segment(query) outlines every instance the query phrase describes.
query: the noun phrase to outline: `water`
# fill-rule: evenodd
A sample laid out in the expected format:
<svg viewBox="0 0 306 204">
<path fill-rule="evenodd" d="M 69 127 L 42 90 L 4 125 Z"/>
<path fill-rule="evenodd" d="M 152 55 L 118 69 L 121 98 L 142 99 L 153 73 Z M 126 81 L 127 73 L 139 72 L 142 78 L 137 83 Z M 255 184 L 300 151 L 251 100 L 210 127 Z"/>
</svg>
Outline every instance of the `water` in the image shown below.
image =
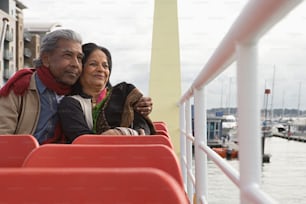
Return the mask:
<svg viewBox="0 0 306 204">
<path fill-rule="evenodd" d="M 281 204 L 299 204 L 306 203 L 306 143 L 297 142 L 279 138 L 272 137 L 266 139 L 266 149 L 265 153 L 271 154 L 270 163 L 264 163 L 262 169 L 262 188 L 271 196 Z M 208 202 L 211 204 L 221 204 L 225 203 L 234 204 L 240 204 L 239 192 L 237 187 L 226 177 L 223 174 L 212 161 L 209 161 L 208 168 Z M 239 160 L 233 160 L 228 162 L 235 168 L 239 168 Z"/>
</svg>

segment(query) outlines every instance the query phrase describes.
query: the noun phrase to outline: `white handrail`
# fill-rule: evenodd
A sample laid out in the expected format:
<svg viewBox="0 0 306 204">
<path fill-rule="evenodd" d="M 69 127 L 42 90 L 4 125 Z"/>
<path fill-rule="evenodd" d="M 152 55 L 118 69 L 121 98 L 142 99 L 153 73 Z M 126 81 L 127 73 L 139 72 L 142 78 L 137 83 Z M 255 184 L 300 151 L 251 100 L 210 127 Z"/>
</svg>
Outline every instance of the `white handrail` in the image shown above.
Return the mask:
<svg viewBox="0 0 306 204">
<path fill-rule="evenodd" d="M 7 30 L 7 27 L 9 19 L 5 17 L 3 18 L 2 19 L 3 25 L 2 27 L 0 40 L 0 44 L 2 49 L 0 50 L 3 50 L 3 46 L 5 37 L 5 34 Z"/>
<path fill-rule="evenodd" d="M 0 39 L 0 56 L 2 60 L 1 59 L 0 72 L 1 73 L 0 76 L 1 76 L 3 76 L 4 64 L 3 60 L 4 50 L 4 45 L 5 33 L 6 33 L 9 20 L 9 19 L 5 17 L 3 18 L 2 19 L 3 25 L 2 27 Z M 0 82 L 0 87 L 2 86 L 3 82 L 3 81 L 2 77 L 1 77 Z"/>
<path fill-rule="evenodd" d="M 195 181 L 196 203 L 208 203 L 209 199 L 207 185 L 207 157 L 213 160 L 224 173 L 240 190 L 240 203 L 278 203 L 263 191 L 260 187 L 261 168 L 262 162 L 261 148 L 259 96 L 258 91 L 257 44 L 261 37 L 303 0 L 250 0 L 244 8 L 211 57 L 196 78 L 190 87 L 181 98 L 179 102 L 181 115 L 180 121 L 181 127 L 189 127 L 190 117 L 189 119 L 190 99 L 194 97 L 194 128 L 195 138 L 194 142 L 195 152 Z M 206 100 L 205 89 L 207 85 L 227 68 L 233 61 L 237 61 L 237 72 L 238 116 L 239 120 L 238 131 L 239 153 L 239 171 L 232 168 L 225 160 L 219 159 L 219 157 L 215 152 L 211 151 L 207 145 L 206 124 Z M 190 139 L 190 131 L 181 131 L 181 142 L 185 142 L 181 146 L 187 145 L 182 154 L 180 155 L 187 159 L 184 168 L 188 168 L 182 174 L 189 173 L 188 166 L 188 159 L 192 153 L 188 151 Z M 187 185 L 187 190 L 191 203 L 190 189 Z M 187 176 L 187 184 L 190 182 Z"/>
</svg>

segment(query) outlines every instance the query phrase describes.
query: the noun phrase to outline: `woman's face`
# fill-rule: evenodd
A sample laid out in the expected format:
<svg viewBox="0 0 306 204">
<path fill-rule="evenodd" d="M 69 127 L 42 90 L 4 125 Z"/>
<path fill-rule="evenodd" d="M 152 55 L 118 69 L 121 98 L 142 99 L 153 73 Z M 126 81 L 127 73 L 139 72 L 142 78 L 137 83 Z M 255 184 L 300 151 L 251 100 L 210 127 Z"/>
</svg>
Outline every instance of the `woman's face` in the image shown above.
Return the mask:
<svg viewBox="0 0 306 204">
<path fill-rule="evenodd" d="M 80 80 L 82 87 L 86 89 L 91 88 L 97 88 L 104 89 L 109 79 L 109 73 L 110 75 L 109 67 L 106 54 L 99 49 L 95 49 L 89 56 L 87 60 L 83 66 L 83 71 Z"/>
</svg>

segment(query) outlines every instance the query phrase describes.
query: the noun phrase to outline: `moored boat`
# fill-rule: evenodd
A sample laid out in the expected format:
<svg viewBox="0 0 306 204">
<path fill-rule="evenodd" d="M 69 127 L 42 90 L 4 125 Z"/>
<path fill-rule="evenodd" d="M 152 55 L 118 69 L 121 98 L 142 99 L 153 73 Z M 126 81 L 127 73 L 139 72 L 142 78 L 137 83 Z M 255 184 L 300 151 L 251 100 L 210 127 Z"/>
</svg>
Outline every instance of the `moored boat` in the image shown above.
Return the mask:
<svg viewBox="0 0 306 204">
<path fill-rule="evenodd" d="M 238 157 L 238 150 L 229 148 L 227 147 L 214 147 L 216 148 L 212 148 L 216 153 L 223 158 L 225 158 L 229 160 L 233 159 L 237 159 Z"/>
<path fill-rule="evenodd" d="M 236 117 L 233 115 L 223 115 L 222 118 L 222 137 L 225 139 L 233 141 L 237 141 L 237 129 L 238 127 Z"/>
</svg>

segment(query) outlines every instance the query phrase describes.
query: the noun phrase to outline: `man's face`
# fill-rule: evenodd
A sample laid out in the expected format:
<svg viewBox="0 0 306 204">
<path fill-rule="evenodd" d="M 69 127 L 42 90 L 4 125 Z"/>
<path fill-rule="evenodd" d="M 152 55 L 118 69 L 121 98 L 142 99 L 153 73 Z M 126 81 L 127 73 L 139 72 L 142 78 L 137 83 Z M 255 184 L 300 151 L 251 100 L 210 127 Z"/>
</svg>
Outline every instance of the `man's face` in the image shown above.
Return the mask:
<svg viewBox="0 0 306 204">
<path fill-rule="evenodd" d="M 44 54 L 43 61 L 44 66 L 49 67 L 50 71 L 54 77 L 56 81 L 66 85 L 72 85 L 76 82 L 80 75 L 82 70 L 82 58 L 83 56 L 81 44 L 75 41 L 68 40 L 64 39 L 60 39 L 57 43 L 56 49 L 50 52 Z"/>
</svg>

